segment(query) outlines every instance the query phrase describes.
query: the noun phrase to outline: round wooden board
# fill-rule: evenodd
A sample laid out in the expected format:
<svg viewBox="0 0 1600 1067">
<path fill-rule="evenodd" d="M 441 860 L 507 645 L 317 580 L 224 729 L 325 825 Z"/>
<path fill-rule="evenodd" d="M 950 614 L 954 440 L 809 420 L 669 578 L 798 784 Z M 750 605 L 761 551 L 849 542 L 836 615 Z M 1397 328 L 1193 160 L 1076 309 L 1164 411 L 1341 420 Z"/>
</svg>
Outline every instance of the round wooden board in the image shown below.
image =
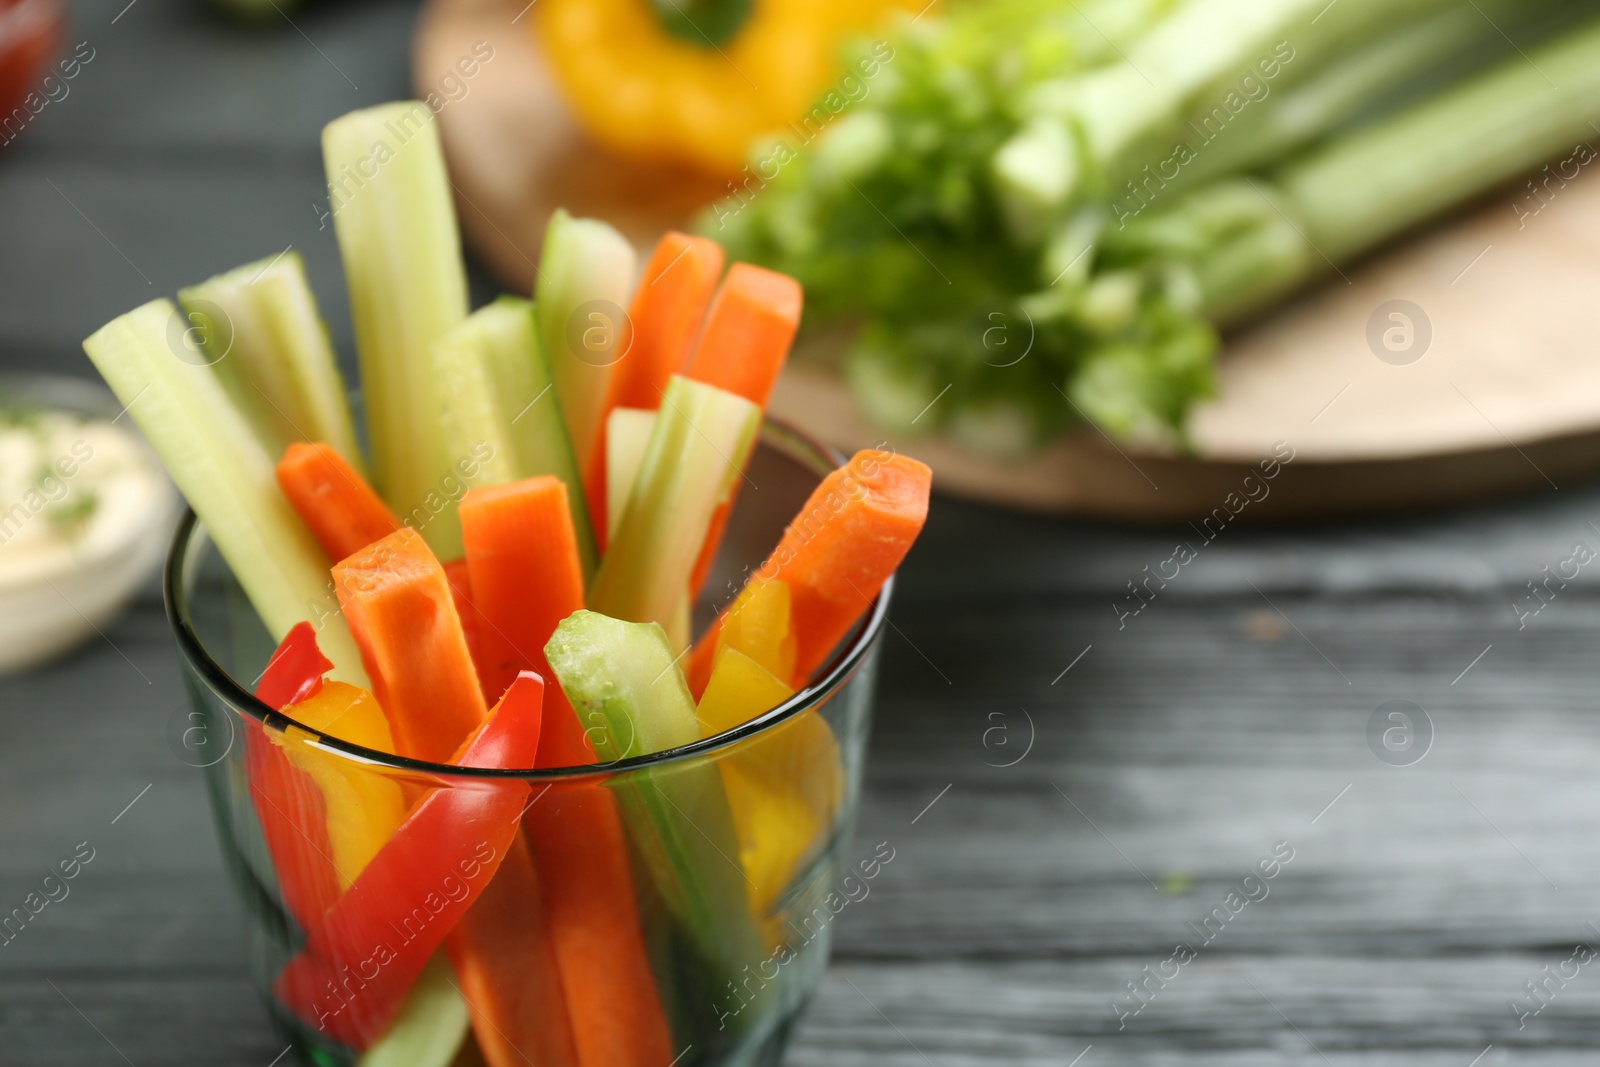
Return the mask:
<svg viewBox="0 0 1600 1067">
<path fill-rule="evenodd" d="M 1193 521 L 1225 507 L 1243 519 L 1311 519 L 1424 508 L 1560 486 L 1600 471 L 1600 369 L 1596 299 L 1600 294 L 1600 182 L 1580 175 L 1545 203 L 1512 192 L 1324 284 L 1228 342 L 1221 363 L 1219 395 L 1196 409 L 1191 424 L 1196 454 L 1182 457 L 1117 445 L 1091 428 L 1074 432 L 1027 460 L 1000 463 L 975 456 L 936 436 L 890 441 L 893 446 L 929 462 L 944 492 L 1034 510 L 1149 521 Z M 530 291 L 544 226 L 555 207 L 609 220 L 643 249 L 719 193 L 720 183 L 692 173 L 625 163 L 596 146 L 575 126 L 533 43 L 525 0 L 430 0 L 419 20 L 412 69 L 419 96 L 439 95 L 439 119 L 463 228 L 470 245 L 512 289 Z M 804 361 L 792 361 L 772 401 L 773 411 L 846 450 L 881 443 L 836 377 Z M 1400 365 L 1378 358 L 1367 334 L 1390 324 L 1379 309 L 1393 299 L 1412 302 L 1431 338 L 1421 357 Z M 1273 452 L 1294 458 L 1243 506 L 1245 479 Z M 485 43 L 494 53 L 467 78 L 461 61 L 483 53 Z"/>
</svg>

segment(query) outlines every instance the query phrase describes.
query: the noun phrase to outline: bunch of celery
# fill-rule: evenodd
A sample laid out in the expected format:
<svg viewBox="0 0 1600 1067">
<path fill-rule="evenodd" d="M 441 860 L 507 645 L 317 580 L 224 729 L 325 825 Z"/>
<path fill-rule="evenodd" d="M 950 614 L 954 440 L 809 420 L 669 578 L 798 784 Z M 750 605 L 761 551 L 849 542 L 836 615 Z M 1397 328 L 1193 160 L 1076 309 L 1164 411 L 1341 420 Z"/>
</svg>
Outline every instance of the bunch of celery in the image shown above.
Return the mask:
<svg viewBox="0 0 1600 1067">
<path fill-rule="evenodd" d="M 752 170 L 700 222 L 739 254 L 794 274 L 809 291 L 815 324 L 840 321 L 856 331 L 843 369 L 868 415 L 899 433 L 942 428 L 977 451 L 1019 454 L 1085 418 L 1120 436 L 1181 443 L 1188 409 L 1211 390 L 1218 330 L 1288 294 L 1329 263 L 1339 264 L 1589 139 L 1600 105 L 1592 76 L 1600 57 L 1589 6 L 1572 0 L 1195 0 L 1182 4 L 999 0 L 902 25 L 870 94 L 844 112 L 813 145 L 755 155 L 783 165 Z"/>
<path fill-rule="evenodd" d="M 144 430 L 279 645 L 254 688 L 291 726 L 245 724 L 242 775 L 282 906 L 285 962 L 271 985 L 278 1004 L 324 1047 L 368 1067 L 445 1067 L 471 1036 L 488 1067 L 663 1067 L 691 1046 L 712 1057 L 772 1023 L 791 994 L 752 989 L 751 970 L 789 950 L 777 902 L 837 832 L 844 773 L 831 727 L 812 709 L 712 760 L 681 760 L 600 781 L 564 782 L 548 800 L 514 777 L 428 789 L 321 748 L 325 736 L 416 761 L 515 771 L 616 762 L 680 747 L 748 722 L 805 687 L 868 608 L 921 529 L 930 488 L 927 467 L 897 455 L 866 453 L 822 483 L 764 569 L 696 643 L 689 621 L 800 319 L 801 291 L 794 279 L 726 258 L 715 241 L 668 233 L 637 278 L 634 249 L 609 225 L 556 213 L 549 226 L 534 300 L 508 296 L 470 312 L 448 177 L 431 113 L 414 101 L 355 112 L 328 125 L 323 138 L 332 212 L 348 285 L 367 416 L 363 450 L 328 336 L 298 258 L 291 253 L 238 268 L 118 318 L 85 341 L 86 351 Z M 747 1014 L 743 989 L 770 1010 Z"/>
</svg>

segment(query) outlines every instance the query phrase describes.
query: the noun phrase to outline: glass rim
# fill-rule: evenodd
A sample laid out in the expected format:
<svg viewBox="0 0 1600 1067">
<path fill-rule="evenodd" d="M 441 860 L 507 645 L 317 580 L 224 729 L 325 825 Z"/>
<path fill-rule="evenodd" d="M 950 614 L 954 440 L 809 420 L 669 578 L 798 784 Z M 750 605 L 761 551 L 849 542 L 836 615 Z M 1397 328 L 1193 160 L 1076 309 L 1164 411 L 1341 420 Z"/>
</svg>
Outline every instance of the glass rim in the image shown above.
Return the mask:
<svg viewBox="0 0 1600 1067">
<path fill-rule="evenodd" d="M 608 777 L 712 755 L 779 725 L 821 704 L 844 686 L 881 634 L 896 576 L 892 573 L 874 598 L 870 610 L 813 684 L 797 690 L 789 699 L 732 729 L 679 746 L 603 763 L 551 768 L 480 768 L 413 759 L 361 746 L 309 727 L 263 703 L 213 658 L 179 604 L 187 588 L 182 578 L 185 565 L 205 528 L 194 511 L 186 505 L 164 564 L 162 586 L 165 614 L 186 666 L 195 672 L 233 708 L 244 712 L 264 727 L 282 732 L 291 726 L 314 739 L 308 743 L 358 761 L 391 770 L 434 777 L 470 780 L 495 779 L 553 783 Z M 809 457 L 793 457 L 815 469 L 827 468 L 822 477 L 845 465 L 844 455 L 781 420 L 764 418 L 759 444 L 773 432 L 813 454 Z"/>
</svg>

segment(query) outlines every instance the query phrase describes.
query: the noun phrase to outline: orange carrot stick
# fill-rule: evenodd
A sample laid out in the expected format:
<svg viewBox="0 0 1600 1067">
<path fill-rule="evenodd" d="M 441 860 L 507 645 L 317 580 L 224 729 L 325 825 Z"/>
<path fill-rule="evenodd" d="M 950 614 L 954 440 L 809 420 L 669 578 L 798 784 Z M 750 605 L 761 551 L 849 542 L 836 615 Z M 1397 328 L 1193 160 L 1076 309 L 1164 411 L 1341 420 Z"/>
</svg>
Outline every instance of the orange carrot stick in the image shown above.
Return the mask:
<svg viewBox="0 0 1600 1067">
<path fill-rule="evenodd" d="M 603 784 L 556 785 L 529 808 L 523 821 L 544 881 L 545 902 L 582 1067 L 666 1067 L 677 1053 L 648 958 L 621 821 L 614 795 Z"/>
<path fill-rule="evenodd" d="M 689 365 L 687 376 L 740 395 L 764 408 L 783 365 L 799 325 L 803 299 L 800 285 L 794 278 L 745 263 L 734 263 L 719 288 L 706 315 L 705 326 Z M 660 406 L 658 395 L 653 406 Z"/>
<path fill-rule="evenodd" d="M 331 446 L 321 443 L 294 442 L 287 447 L 276 467 L 276 478 L 281 489 L 330 559 L 341 560 L 400 528 L 400 522 L 354 468 Z"/>
<path fill-rule="evenodd" d="M 801 316 L 803 298 L 800 284 L 793 278 L 744 263 L 735 263 L 718 291 L 706 319 L 705 328 L 689 368 L 688 377 L 731 391 L 765 408 L 772 389 L 789 353 Z M 713 514 L 700 555 L 692 571 L 689 588 L 691 595 L 697 593 L 703 586 L 721 542 L 737 483 L 728 498 Z"/>
<path fill-rule="evenodd" d="M 713 240 L 672 231 L 661 237 L 647 265 L 629 308 L 632 341 L 628 352 L 612 371 L 599 415 L 599 432 L 585 470 L 585 493 L 600 550 L 604 550 L 606 538 L 606 424 L 610 411 L 617 407 L 657 409 L 669 377 L 683 370 L 724 263 L 723 249 Z"/>
<path fill-rule="evenodd" d="M 930 468 L 913 459 L 876 450 L 863 450 L 820 482 L 755 576 L 784 581 L 791 593 L 791 629 L 796 638 L 796 661 L 790 685 L 800 689 L 870 605 L 884 583 L 902 561 L 926 520 L 931 480 Z M 698 698 L 709 678 L 722 621 L 719 617 L 695 647 L 688 668 L 689 681 Z"/>
<path fill-rule="evenodd" d="M 611 792 L 599 784 L 555 785 L 530 806 L 523 819 L 535 859 L 582 1067 L 657 1067 L 672 1060 L 671 1037 L 646 951 L 620 818 Z M 546 476 L 469 491 L 459 506 L 474 603 L 485 619 L 486 645 L 499 642 L 485 660 L 495 685 L 521 668 L 551 676 L 543 648 L 559 622 L 584 605 L 581 571 L 564 482 Z M 540 769 L 594 763 L 594 752 L 575 713 L 558 685 L 547 688 L 536 765 Z"/>
<path fill-rule="evenodd" d="M 448 937 L 445 944 L 471 1013 L 474 1035 L 488 1067 L 575 1067 L 579 1062 L 569 1012 L 538 873 L 524 836 L 514 836 L 499 870 Z"/>
<path fill-rule="evenodd" d="M 398 755 L 447 763 L 465 739 L 487 719 L 488 711 L 444 569 L 415 530 L 404 527 L 337 563 L 332 571 L 336 593 L 379 702 L 390 718 Z"/>
<path fill-rule="evenodd" d="M 512 682 L 520 670 L 532 670 L 547 678 L 553 678 L 543 647 L 560 621 L 584 606 L 582 575 L 564 482 L 548 475 L 470 490 L 461 501 L 460 510 L 472 598 L 485 623 L 481 632 L 486 693 L 497 694 Z M 558 685 L 547 688 L 539 754 L 542 766 L 573 765 L 593 761 L 578 720 Z"/>
</svg>

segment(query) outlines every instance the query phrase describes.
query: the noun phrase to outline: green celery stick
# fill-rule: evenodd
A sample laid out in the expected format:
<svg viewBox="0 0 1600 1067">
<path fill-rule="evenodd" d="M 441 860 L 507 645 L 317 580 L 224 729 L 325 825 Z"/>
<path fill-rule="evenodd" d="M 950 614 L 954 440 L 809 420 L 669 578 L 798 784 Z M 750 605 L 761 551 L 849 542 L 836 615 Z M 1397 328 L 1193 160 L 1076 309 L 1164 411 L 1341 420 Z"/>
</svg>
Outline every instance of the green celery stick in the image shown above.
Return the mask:
<svg viewBox="0 0 1600 1067">
<path fill-rule="evenodd" d="M 487 485 L 542 475 L 555 475 L 565 483 L 585 579 L 594 575 L 597 556 L 582 483 L 546 361 L 538 340 L 533 303 L 520 298 L 505 296 L 467 317 L 434 345 L 434 367 L 443 417 L 446 444 L 451 456 L 477 455 L 483 444 L 494 450 L 472 482 Z"/>
<path fill-rule="evenodd" d="M 627 240 L 606 223 L 590 219 L 575 219 L 558 208 L 547 226 L 536 286 L 540 339 L 550 366 L 560 404 L 580 467 L 593 455 L 605 390 L 614 363 L 626 353 L 630 335 L 625 312 L 635 280 L 636 254 Z"/>
<path fill-rule="evenodd" d="M 616 408 L 610 414 L 606 430 L 608 436 L 606 452 L 607 470 L 606 474 L 608 538 L 614 537 L 642 462 L 655 421 L 657 412 L 646 409 Z"/>
<path fill-rule="evenodd" d="M 468 315 L 468 297 L 457 224 L 437 129 L 431 112 L 421 103 L 408 100 L 349 113 L 326 126 L 322 138 L 331 210 L 345 271 L 361 374 L 375 485 L 396 513 L 421 532 L 440 559 L 461 555 L 459 523 L 449 492 L 459 460 L 446 449 L 434 381 L 431 345 Z"/>
<path fill-rule="evenodd" d="M 358 1060 L 357 1067 L 449 1067 L 466 1037 L 470 1024 L 469 1009 L 452 976 L 447 958 L 442 948 L 428 963 L 416 980 L 390 1027 Z"/>
<path fill-rule="evenodd" d="M 327 559 L 276 485 L 272 462 L 209 368 L 182 357 L 186 323 L 170 301 L 159 298 L 115 319 L 84 341 L 84 349 L 148 439 L 201 521 L 276 641 L 298 622 L 309 619 L 317 629 L 320 648 L 336 665 L 335 678 L 366 687 L 360 658 L 334 598 Z"/>
<path fill-rule="evenodd" d="M 676 375 L 668 385 L 626 507 L 588 594 L 592 609 L 624 620 L 672 625 L 714 512 L 742 471 L 760 427 L 761 408 L 735 394 Z"/>
<path fill-rule="evenodd" d="M 745 872 L 740 864 L 736 833 L 718 769 L 712 761 L 690 761 L 629 774 L 611 782 L 633 840 L 654 885 L 693 940 L 711 971 L 709 996 L 724 996 L 724 984 L 764 954 L 761 940 L 748 909 Z M 559 624 L 545 649 L 549 663 L 594 744 L 597 756 L 607 762 L 681 746 L 700 739 L 694 703 L 660 625 L 621 621 L 582 609 Z"/>
<path fill-rule="evenodd" d="M 319 441 L 329 444 L 360 472 L 365 467 L 352 426 L 345 385 L 337 369 L 334 353 L 298 254 L 290 250 L 270 260 L 257 261 L 178 292 L 180 305 L 192 326 L 188 336 L 200 342 L 198 357 L 212 364 L 237 407 L 250 420 L 270 457 L 277 458 L 292 441 Z"/>
</svg>

